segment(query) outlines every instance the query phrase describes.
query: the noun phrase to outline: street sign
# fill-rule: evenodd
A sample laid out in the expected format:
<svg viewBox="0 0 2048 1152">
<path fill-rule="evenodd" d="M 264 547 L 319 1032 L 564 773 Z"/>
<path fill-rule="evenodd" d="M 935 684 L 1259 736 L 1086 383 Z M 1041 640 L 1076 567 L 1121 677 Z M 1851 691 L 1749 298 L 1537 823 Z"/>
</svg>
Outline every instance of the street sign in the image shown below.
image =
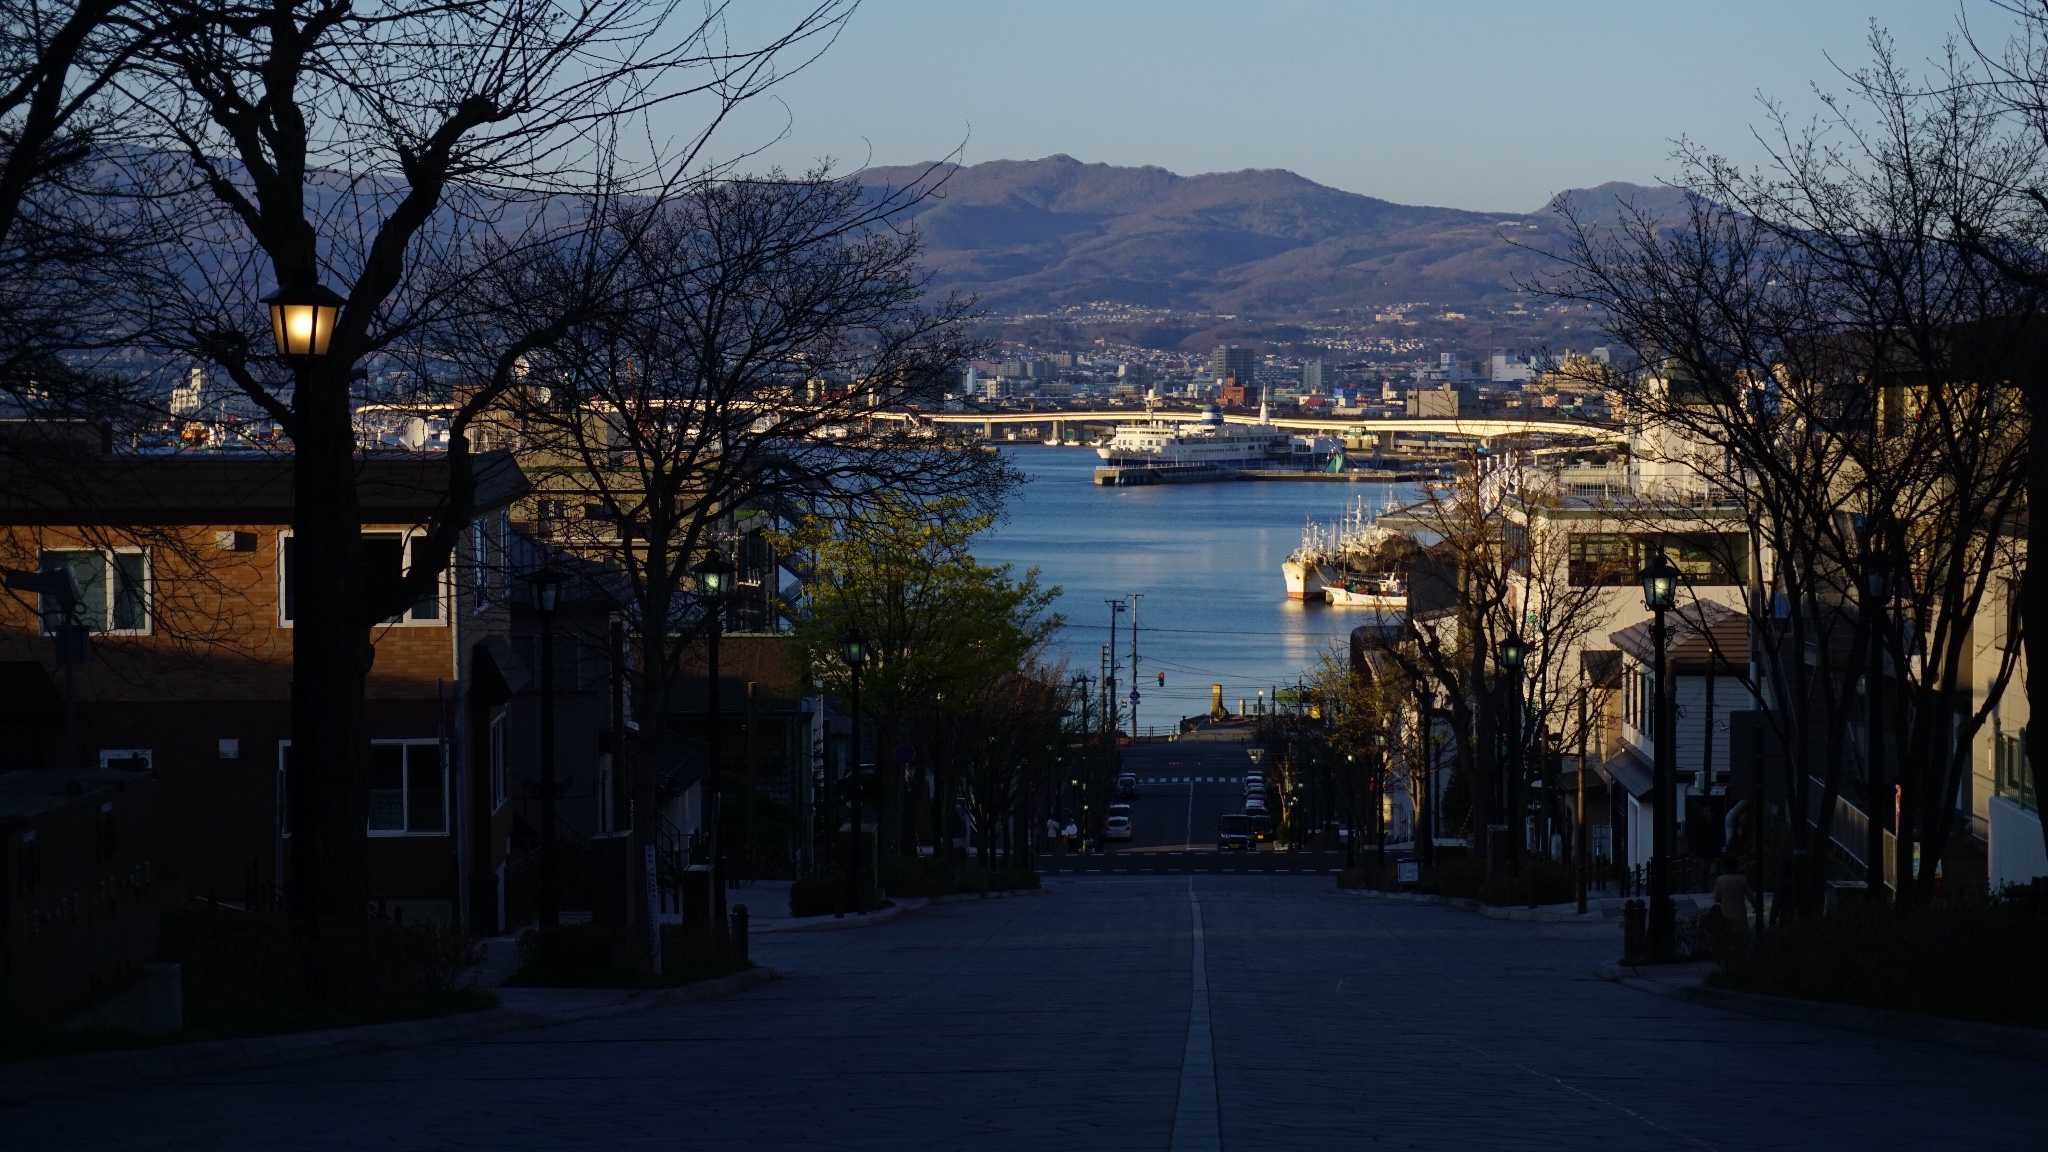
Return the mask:
<svg viewBox="0 0 2048 1152">
<path fill-rule="evenodd" d="M 910 744 L 904 743 L 896 746 L 894 753 L 895 760 L 900 764 L 908 764 L 912 761 L 914 750 Z"/>
<path fill-rule="evenodd" d="M 1397 883 L 1419 883 L 1419 863 L 1411 859 L 1404 859 L 1397 862 Z"/>
</svg>

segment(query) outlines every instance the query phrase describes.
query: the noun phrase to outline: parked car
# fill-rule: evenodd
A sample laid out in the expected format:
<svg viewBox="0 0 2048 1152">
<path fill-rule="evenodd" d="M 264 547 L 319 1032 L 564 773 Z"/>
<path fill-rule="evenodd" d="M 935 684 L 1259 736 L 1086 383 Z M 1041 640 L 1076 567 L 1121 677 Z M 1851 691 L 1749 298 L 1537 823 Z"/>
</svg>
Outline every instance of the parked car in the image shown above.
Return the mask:
<svg viewBox="0 0 2048 1152">
<path fill-rule="evenodd" d="M 1131 822 L 1128 814 L 1112 814 L 1105 819 L 1103 836 L 1105 840 L 1130 840 L 1132 836 Z"/>
<path fill-rule="evenodd" d="M 1271 819 L 1264 815 L 1251 817 L 1254 846 L 1267 843 L 1273 839 Z"/>
<path fill-rule="evenodd" d="M 1266 787 L 1263 779 L 1246 779 L 1243 788 L 1244 794 L 1248 797 L 1265 795 Z"/>
<path fill-rule="evenodd" d="M 1219 851 L 1240 850 L 1250 850 L 1254 844 L 1253 822 L 1249 817 L 1237 814 L 1226 814 L 1219 819 L 1217 847 Z"/>
<path fill-rule="evenodd" d="M 1136 799 L 1138 789 L 1138 778 L 1135 773 L 1126 772 L 1118 775 L 1114 783 L 1114 796 L 1119 799 Z"/>
<path fill-rule="evenodd" d="M 1257 815 L 1262 816 L 1266 814 L 1267 807 L 1263 796 L 1254 795 L 1246 797 L 1244 804 L 1244 814 L 1249 815 Z"/>
</svg>

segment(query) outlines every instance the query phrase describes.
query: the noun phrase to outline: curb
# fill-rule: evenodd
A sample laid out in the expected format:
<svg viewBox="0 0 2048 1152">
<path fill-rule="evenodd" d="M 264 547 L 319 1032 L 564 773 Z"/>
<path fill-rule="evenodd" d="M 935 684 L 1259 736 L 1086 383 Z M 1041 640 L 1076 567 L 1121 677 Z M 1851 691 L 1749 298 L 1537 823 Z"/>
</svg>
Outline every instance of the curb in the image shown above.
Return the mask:
<svg viewBox="0 0 2048 1152">
<path fill-rule="evenodd" d="M 1338 894 L 1396 902 L 1445 906 L 1474 912 L 1490 919 L 1525 922 L 1568 923 L 1587 925 L 1620 922 L 1620 908 L 1590 910 L 1584 915 L 1538 908 L 1491 906 L 1474 899 L 1447 897 L 1427 894 L 1400 892 L 1391 893 L 1368 889 L 1334 888 Z M 1696 901 L 1694 911 L 1699 911 Z"/>
<path fill-rule="evenodd" d="M 875 912 L 843 917 L 825 915 L 792 919 L 768 926 L 750 926 L 750 934 L 755 936 L 802 932 L 836 931 L 875 926 L 888 923 L 932 904 L 945 904 L 1046 894 L 1050 890 L 1042 887 L 1037 889 L 1022 889 L 981 893 L 956 893 L 927 898 L 901 897 L 892 899 L 891 906 Z"/>
<path fill-rule="evenodd" d="M 1641 977 L 1641 969 L 1605 964 L 1596 969 L 1594 975 L 1650 994 L 1752 1016 L 1834 1028 L 1976 1052 L 2048 1063 L 2048 1031 L 1909 1013 L 1855 1005 L 1774 996 L 1694 985 L 1675 985 Z"/>
<path fill-rule="evenodd" d="M 0 1104 L 17 1105 L 48 1097 L 365 1052 L 418 1046 L 625 1014 L 656 1007 L 711 1000 L 776 980 L 773 969 L 760 967 L 680 987 L 635 994 L 611 1003 L 559 1011 L 501 1007 L 422 1020 L 114 1051 L 0 1066 Z"/>
</svg>

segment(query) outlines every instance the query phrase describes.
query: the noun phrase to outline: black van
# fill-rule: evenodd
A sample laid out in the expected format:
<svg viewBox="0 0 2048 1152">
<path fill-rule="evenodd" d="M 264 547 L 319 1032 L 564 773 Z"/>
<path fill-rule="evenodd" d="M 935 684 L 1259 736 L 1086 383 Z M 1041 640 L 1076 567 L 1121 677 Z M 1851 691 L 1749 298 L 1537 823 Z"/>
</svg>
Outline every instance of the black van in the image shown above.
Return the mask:
<svg viewBox="0 0 2048 1152">
<path fill-rule="evenodd" d="M 1241 814 L 1226 814 L 1219 819 L 1217 847 L 1219 851 L 1238 850 L 1250 850 L 1253 846 L 1254 830 L 1252 818 Z"/>
</svg>

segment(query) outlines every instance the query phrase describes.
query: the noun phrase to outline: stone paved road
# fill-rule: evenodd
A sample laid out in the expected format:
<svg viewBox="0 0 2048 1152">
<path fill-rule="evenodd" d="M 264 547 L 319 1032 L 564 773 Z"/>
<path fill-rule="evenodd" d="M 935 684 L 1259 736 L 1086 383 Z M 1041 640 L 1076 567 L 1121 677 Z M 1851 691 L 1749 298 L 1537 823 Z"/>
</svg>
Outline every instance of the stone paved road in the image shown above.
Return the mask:
<svg viewBox="0 0 2048 1152">
<path fill-rule="evenodd" d="M 788 978 L 727 1000 L 424 1049 L 351 1057 L 0 1110 L 0 1148 L 617 1148 L 1136 1149 L 1221 1148 L 2040 1149 L 2048 1139 L 2042 1066 L 1741 1016 L 1658 999 L 1588 976 L 1613 950 L 1612 929 L 1492 921 L 1454 910 L 1366 901 L 1333 893 L 1326 877 L 1065 878 L 1045 897 L 936 906 L 881 928 L 775 937 L 757 950 Z M 1211 1044 L 1192 1042 L 1193 898 L 1200 901 Z"/>
</svg>

